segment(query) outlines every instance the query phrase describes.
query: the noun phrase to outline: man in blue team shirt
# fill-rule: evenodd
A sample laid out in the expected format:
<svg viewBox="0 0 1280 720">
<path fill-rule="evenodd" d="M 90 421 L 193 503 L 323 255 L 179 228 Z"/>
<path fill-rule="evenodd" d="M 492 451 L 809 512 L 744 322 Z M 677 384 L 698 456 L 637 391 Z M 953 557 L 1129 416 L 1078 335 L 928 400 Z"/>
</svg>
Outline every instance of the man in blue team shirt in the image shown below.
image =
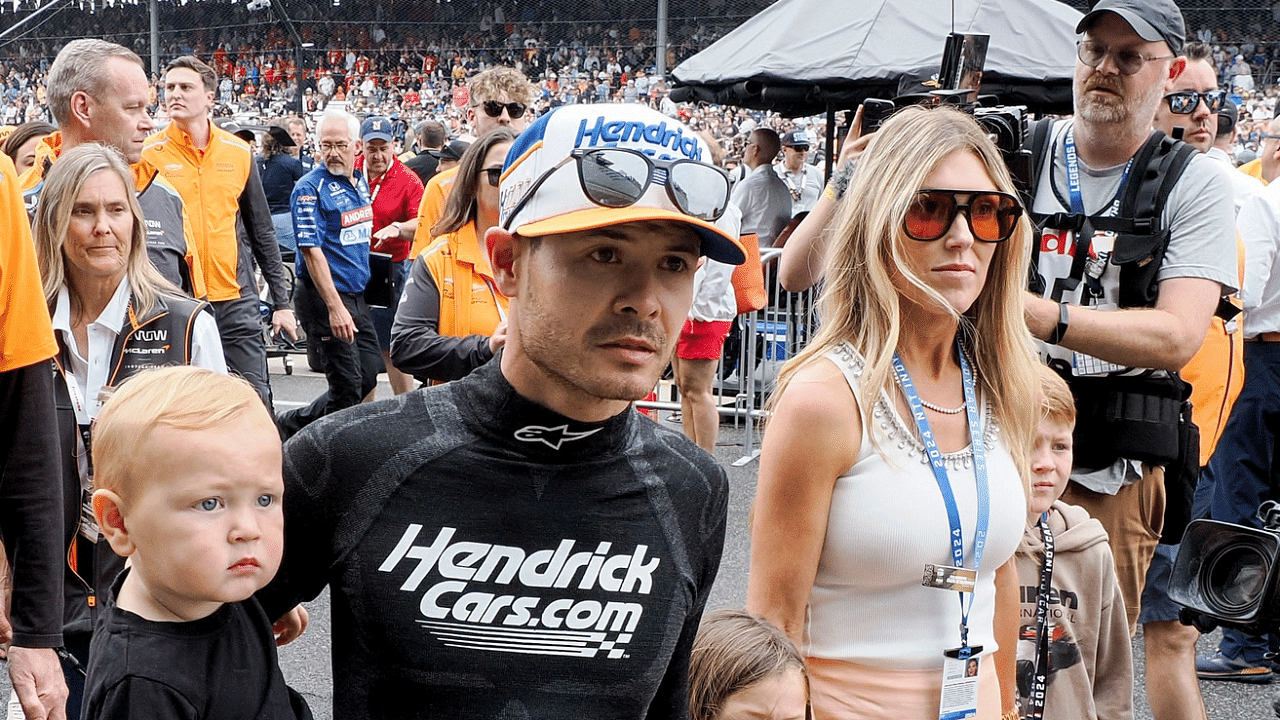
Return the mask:
<svg viewBox="0 0 1280 720">
<path fill-rule="evenodd" d="M 300 259 L 296 304 L 309 343 L 317 343 L 322 368 L 330 388 L 308 406 L 283 413 L 278 418 L 282 435 L 287 439 L 310 422 L 335 411 L 358 404 L 374 388 L 383 364 L 369 307 L 363 294 L 370 277 L 369 252 L 373 215 L 368 187 L 361 172 L 355 169 L 355 158 L 361 151 L 358 120 L 346 112 L 331 110 L 322 115 L 317 131 L 317 146 L 322 164 L 298 180 L 291 199 L 291 211 Z"/>
</svg>

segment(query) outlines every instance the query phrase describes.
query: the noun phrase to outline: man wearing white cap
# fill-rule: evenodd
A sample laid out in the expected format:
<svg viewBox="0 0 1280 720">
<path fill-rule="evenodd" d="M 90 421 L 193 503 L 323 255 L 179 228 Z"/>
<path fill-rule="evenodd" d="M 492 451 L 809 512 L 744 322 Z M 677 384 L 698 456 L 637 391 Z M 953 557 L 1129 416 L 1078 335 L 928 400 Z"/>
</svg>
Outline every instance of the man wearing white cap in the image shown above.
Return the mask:
<svg viewBox="0 0 1280 720">
<path fill-rule="evenodd" d="M 688 711 L 687 671 L 692 642 L 719 564 L 726 518 L 727 482 L 716 462 L 686 438 L 639 415 L 630 405 L 653 389 L 670 357 L 692 301 L 694 273 L 701 255 L 736 265 L 745 257 L 737 239 L 714 225 L 728 204 L 729 180 L 712 165 L 706 143 L 678 122 L 639 105 L 568 105 L 539 119 L 520 136 L 506 158 L 501 184 L 501 224 L 486 235 L 495 282 L 510 299 L 507 344 L 495 359 L 459 381 L 341 412 L 305 429 L 286 446 L 287 532 L 284 566 L 260 597 L 273 617 L 329 587 L 333 598 L 335 717 L 610 718 L 683 717 Z"/>
</svg>

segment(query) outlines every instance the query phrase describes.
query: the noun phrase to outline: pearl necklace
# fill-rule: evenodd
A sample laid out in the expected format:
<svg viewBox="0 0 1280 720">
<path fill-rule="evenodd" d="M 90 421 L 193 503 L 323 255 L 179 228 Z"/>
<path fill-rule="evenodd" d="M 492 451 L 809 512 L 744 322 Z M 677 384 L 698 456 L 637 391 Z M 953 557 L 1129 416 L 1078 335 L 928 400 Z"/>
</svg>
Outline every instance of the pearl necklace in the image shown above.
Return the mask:
<svg viewBox="0 0 1280 720">
<path fill-rule="evenodd" d="M 930 410 L 943 414 L 954 415 L 964 411 L 966 406 L 963 403 L 961 406 L 954 408 L 945 408 L 931 403 L 921 398 L 920 401 L 922 406 Z"/>
<path fill-rule="evenodd" d="M 927 409 L 932 410 L 941 414 L 952 415 L 958 414 L 966 409 L 965 403 L 955 408 L 945 408 L 923 399 L 919 398 L 921 405 Z M 895 383 L 901 387 L 901 384 L 895 376 Z"/>
</svg>

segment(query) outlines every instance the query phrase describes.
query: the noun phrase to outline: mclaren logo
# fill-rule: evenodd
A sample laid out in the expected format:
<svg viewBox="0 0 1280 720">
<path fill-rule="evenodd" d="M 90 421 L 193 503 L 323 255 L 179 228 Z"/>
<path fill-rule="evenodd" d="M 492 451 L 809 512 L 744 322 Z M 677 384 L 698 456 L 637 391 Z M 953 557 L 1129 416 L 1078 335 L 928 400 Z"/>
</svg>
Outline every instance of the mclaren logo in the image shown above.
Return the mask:
<svg viewBox="0 0 1280 720">
<path fill-rule="evenodd" d="M 569 425 L 565 424 L 557 427 L 549 427 L 532 425 L 521 428 L 514 432 L 514 437 L 519 441 L 533 443 L 541 442 L 558 451 L 564 443 L 579 440 L 599 432 L 603 428 L 596 428 L 591 430 L 578 432 L 569 430 Z"/>
</svg>

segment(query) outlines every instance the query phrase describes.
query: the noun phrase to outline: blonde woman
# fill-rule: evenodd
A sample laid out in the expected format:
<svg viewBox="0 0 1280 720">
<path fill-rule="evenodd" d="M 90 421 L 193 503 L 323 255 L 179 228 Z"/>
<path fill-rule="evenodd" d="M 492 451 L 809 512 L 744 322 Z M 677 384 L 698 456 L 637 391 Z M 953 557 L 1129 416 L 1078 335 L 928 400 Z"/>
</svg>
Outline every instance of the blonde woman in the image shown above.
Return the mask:
<svg viewBox="0 0 1280 720">
<path fill-rule="evenodd" d="M 1035 363 L 1021 308 L 1030 233 L 999 152 L 973 118 L 951 109 L 907 108 L 886 123 L 871 143 L 832 227 L 819 334 L 781 373 L 763 446 L 753 526 L 748 609 L 778 625 L 809 657 L 814 718 L 880 718 L 937 720 L 946 668 L 959 677 L 947 685 L 952 704 L 993 720 L 1014 711 L 1013 671 L 1018 602 L 1013 558 L 1026 520 L 1023 472 L 1035 423 Z M 977 681 L 963 684 L 969 658 L 981 661 Z"/>
<path fill-rule="evenodd" d="M 88 460 L 91 426 L 110 391 L 145 368 L 188 363 L 223 373 L 227 372 L 216 324 L 205 303 L 190 299 L 161 276 L 147 257 L 145 221 L 138 203 L 129 166 L 117 150 L 91 142 L 64 152 L 46 174 L 33 229 L 38 263 L 58 345 L 54 386 L 62 453 L 63 508 L 67 566 L 64 581 L 64 644 L 81 666 L 87 666 L 89 643 L 100 598 L 125 563 L 98 536 L 96 524 L 86 520 L 93 512 L 85 504 L 92 486 L 92 469 Z M 70 695 L 66 717 L 79 717 L 84 675 L 63 661 Z"/>
</svg>

